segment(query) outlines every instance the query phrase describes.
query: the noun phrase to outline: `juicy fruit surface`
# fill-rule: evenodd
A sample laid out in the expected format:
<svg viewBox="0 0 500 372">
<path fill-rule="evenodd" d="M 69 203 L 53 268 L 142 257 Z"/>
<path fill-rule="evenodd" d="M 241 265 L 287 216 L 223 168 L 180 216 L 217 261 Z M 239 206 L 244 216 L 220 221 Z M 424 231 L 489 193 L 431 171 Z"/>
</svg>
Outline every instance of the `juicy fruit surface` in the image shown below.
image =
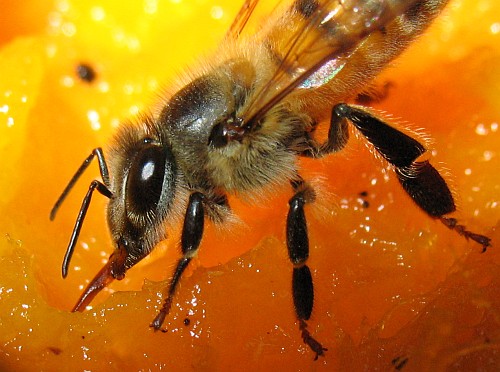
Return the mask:
<svg viewBox="0 0 500 372">
<path fill-rule="evenodd" d="M 301 341 L 291 298 L 291 266 L 287 257 L 284 232 L 289 189 L 269 198 L 264 206 L 253 206 L 233 198 L 229 201 L 243 223 L 223 232 L 209 225 L 194 266 L 184 277 L 165 325 L 167 332 L 154 332 L 148 327 L 160 305 L 177 256 L 179 231 L 173 231 L 154 253 L 96 298 L 91 309 L 83 313 L 69 313 L 86 283 L 98 271 L 112 251 L 104 214 L 106 200 L 95 195 L 66 280 L 61 280 L 60 265 L 79 205 L 91 179 L 99 176 L 96 164 L 87 171 L 63 206 L 55 222 L 48 222 L 49 211 L 71 175 L 95 146 L 106 146 L 119 122 L 151 107 L 159 93 L 177 88 L 174 76 L 200 55 L 216 47 L 237 10 L 236 1 L 135 2 L 59 1 L 49 4 L 33 0 L 24 4 L 5 4 L 0 53 L 0 150 L 2 154 L 0 212 L 0 370 L 90 370 L 229 369 L 420 370 L 495 370 L 500 364 L 500 295 L 499 214 L 500 72 L 500 5 L 494 1 L 457 0 L 428 32 L 377 80 L 377 85 L 388 87 L 387 94 L 375 107 L 422 128 L 433 137 L 434 162 L 440 170 L 450 169 L 448 177 L 459 197 L 461 223 L 492 238 L 492 247 L 483 255 L 479 246 L 466 241 L 419 211 L 402 191 L 392 173 L 373 157 L 361 141 L 352 136 L 347 149 L 322 161 L 303 161 L 303 176 L 319 186 L 319 204 L 307 208 L 311 247 L 310 261 L 315 285 L 315 305 L 308 329 L 328 350 L 325 357 L 313 363 L 313 355 Z M 80 80 L 75 71 L 82 62 L 92 67 L 97 77 L 90 82 Z"/>
</svg>

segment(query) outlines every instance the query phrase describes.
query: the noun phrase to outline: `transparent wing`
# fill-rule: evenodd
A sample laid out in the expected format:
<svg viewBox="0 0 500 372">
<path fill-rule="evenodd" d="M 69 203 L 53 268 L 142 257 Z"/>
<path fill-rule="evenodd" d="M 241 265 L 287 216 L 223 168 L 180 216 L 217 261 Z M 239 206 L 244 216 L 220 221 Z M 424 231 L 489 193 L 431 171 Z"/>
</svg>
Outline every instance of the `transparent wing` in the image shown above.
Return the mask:
<svg viewBox="0 0 500 372">
<path fill-rule="evenodd" d="M 232 23 L 226 35 L 226 39 L 237 39 L 240 35 L 245 27 L 248 21 L 259 1 L 260 0 L 245 0 L 245 1 Z"/>
<path fill-rule="evenodd" d="M 262 39 L 275 61 L 276 68 L 272 77 L 253 97 L 245 112 L 240 114 L 246 127 L 252 127 L 270 109 L 296 88 L 314 88 L 328 83 L 345 64 L 350 54 L 362 43 L 365 38 L 376 30 L 382 30 L 397 17 L 415 5 L 420 0 L 295 0 L 292 4 L 267 32 Z"/>
</svg>

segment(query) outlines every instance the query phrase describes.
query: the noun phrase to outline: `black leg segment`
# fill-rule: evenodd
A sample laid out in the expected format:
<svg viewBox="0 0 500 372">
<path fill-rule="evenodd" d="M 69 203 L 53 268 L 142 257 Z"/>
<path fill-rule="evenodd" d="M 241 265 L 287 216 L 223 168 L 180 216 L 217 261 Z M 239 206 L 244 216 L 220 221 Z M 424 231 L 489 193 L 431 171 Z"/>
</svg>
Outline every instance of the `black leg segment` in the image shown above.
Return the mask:
<svg viewBox="0 0 500 372">
<path fill-rule="evenodd" d="M 314 200 L 314 191 L 303 180 L 292 181 L 292 185 L 296 193 L 289 201 L 289 210 L 287 218 L 286 235 L 288 252 L 290 260 L 294 266 L 292 277 L 292 292 L 295 311 L 299 322 L 299 327 L 303 340 L 316 354 L 315 360 L 319 355 L 323 355 L 326 350 L 321 344 L 312 337 L 307 329 L 307 325 L 306 321 L 310 318 L 312 311 L 314 299 L 314 292 L 312 276 L 309 268 L 305 263 L 309 256 L 309 243 L 306 219 L 304 209 L 305 204 Z"/>
<path fill-rule="evenodd" d="M 305 262 L 309 255 L 309 244 L 307 227 L 304 209 L 305 201 L 300 193 L 294 196 L 289 202 L 289 210 L 286 227 L 287 231 L 287 246 L 290 260 L 295 265 L 301 264 Z"/>
<path fill-rule="evenodd" d="M 418 206 L 432 217 L 436 217 L 453 212 L 456 208 L 452 195 L 445 181 L 436 169 L 427 161 L 419 161 L 418 158 L 426 152 L 426 148 L 420 142 L 392 127 L 370 113 L 357 106 L 351 106 L 344 104 L 340 104 L 334 107 L 332 114 L 332 121 L 341 121 L 347 119 L 352 123 L 374 147 L 382 157 L 395 167 L 395 171 L 402 186 Z"/>
<path fill-rule="evenodd" d="M 297 317 L 304 320 L 308 320 L 311 316 L 314 298 L 313 282 L 310 270 L 306 264 L 302 266 L 293 269 L 292 284 L 294 305 Z"/>
<path fill-rule="evenodd" d="M 348 124 L 346 120 L 337 120 L 332 116 L 327 140 L 321 144 L 317 143 L 313 138 L 309 138 L 308 142 L 309 148 L 298 155 L 307 157 L 318 158 L 339 151 L 344 148 L 348 141 L 349 137 Z"/>
<path fill-rule="evenodd" d="M 416 203 L 421 208 L 432 217 L 438 217 L 455 211 L 456 209 L 454 200 L 452 194 L 443 178 L 435 168 L 426 160 L 421 162 L 415 162 L 408 166 L 396 168 L 396 174 L 403 188 L 411 197 Z"/>
<path fill-rule="evenodd" d="M 175 292 L 183 273 L 192 259 L 199 247 L 203 235 L 205 211 L 203 206 L 204 196 L 198 192 L 194 192 L 190 196 L 185 216 L 181 240 L 181 247 L 183 256 L 178 262 L 169 286 L 168 292 L 162 307 L 150 326 L 154 328 L 155 331 L 160 329 L 164 321 L 170 310 Z"/>
<path fill-rule="evenodd" d="M 340 104 L 333 107 L 332 118 L 332 123 L 348 119 L 367 139 L 375 148 L 383 158 L 396 167 L 402 167 L 411 165 L 413 161 L 426 152 L 426 148 L 419 142 L 413 138 L 392 127 L 358 106 L 352 106 L 345 104 Z"/>
<path fill-rule="evenodd" d="M 455 219 L 442 217 L 456 210 L 454 198 L 446 182 L 439 172 L 426 160 L 422 159 L 422 155 L 428 150 L 419 141 L 392 127 L 363 108 L 359 106 L 340 104 L 333 108 L 331 121 L 333 126 L 339 126 L 341 122 L 349 120 L 364 137 L 372 144 L 379 154 L 393 166 L 399 181 L 404 189 L 417 205 L 430 216 L 438 219 L 448 227 L 454 230 L 464 237 L 475 241 L 483 246 L 483 251 L 491 244 L 488 237 L 470 232 L 462 225 L 457 224 Z"/>
</svg>

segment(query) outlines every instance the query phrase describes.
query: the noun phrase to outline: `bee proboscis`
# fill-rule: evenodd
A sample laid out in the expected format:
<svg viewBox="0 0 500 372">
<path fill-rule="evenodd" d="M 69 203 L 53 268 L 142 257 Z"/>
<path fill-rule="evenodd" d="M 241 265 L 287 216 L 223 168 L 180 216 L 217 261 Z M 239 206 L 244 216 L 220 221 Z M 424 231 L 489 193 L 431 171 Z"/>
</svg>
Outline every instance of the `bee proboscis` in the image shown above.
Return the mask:
<svg viewBox="0 0 500 372">
<path fill-rule="evenodd" d="M 427 151 L 423 142 L 389 124 L 373 110 L 351 103 L 375 76 L 425 30 L 447 4 L 448 0 L 293 0 L 277 9 L 252 36 L 244 32 L 259 0 L 246 0 L 215 56 L 175 94 L 164 99 L 160 112 L 142 115 L 137 121 L 122 124 L 108 153 L 109 167 L 102 150 L 97 148 L 87 157 L 57 201 L 51 213 L 52 219 L 73 186 L 94 158 L 98 160 L 102 181 L 93 180 L 81 206 L 62 266 L 62 276 L 66 277 L 71 258 L 94 190 L 109 198 L 108 221 L 115 248 L 108 261 L 83 292 L 73 311 L 83 311 L 99 291 L 115 279 L 123 279 L 126 271 L 148 255 L 157 244 L 166 238 L 165 224 L 182 216 L 181 250 L 183 255 L 177 264 L 162 307 L 150 326 L 159 330 L 169 312 L 182 274 L 200 247 L 206 219 L 218 225 L 227 221 L 231 213 L 227 195 L 232 194 L 251 200 L 268 187 L 290 184 L 292 191 L 286 223 L 286 242 L 292 269 L 292 296 L 302 339 L 318 357 L 327 349 L 312 336 L 307 327 L 313 308 L 314 294 L 312 275 L 308 266 L 309 242 L 304 206 L 316 200 L 316 193 L 311 184 L 301 177 L 297 162 L 300 157 L 319 158 L 341 150 L 348 142 L 349 123 L 393 169 L 404 190 L 424 212 L 465 237 L 482 245 L 484 251 L 491 244 L 488 237 L 471 232 L 448 215 L 456 210 L 454 198 L 444 179 L 424 155 Z M 327 139 L 321 140 L 316 135 L 317 126 L 329 124 Z"/>
</svg>

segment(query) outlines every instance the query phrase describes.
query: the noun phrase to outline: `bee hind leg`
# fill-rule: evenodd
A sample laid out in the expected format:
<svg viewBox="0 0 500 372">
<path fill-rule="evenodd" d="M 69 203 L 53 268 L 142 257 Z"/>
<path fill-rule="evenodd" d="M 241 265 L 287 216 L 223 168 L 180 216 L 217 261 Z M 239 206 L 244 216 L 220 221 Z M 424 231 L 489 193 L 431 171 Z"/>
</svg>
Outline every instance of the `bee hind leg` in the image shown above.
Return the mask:
<svg viewBox="0 0 500 372">
<path fill-rule="evenodd" d="M 315 196 L 314 190 L 301 179 L 291 182 L 295 192 L 293 197 L 289 200 L 289 210 L 287 218 L 286 229 L 287 246 L 290 260 L 294 266 L 292 278 L 292 292 L 295 310 L 299 323 L 299 327 L 303 341 L 316 353 L 315 360 L 327 350 L 315 339 L 311 335 L 307 327 L 306 321 L 310 318 L 312 312 L 314 297 L 313 281 L 309 267 L 306 264 L 309 254 L 309 244 L 306 220 L 304 210 L 304 204 L 314 201 Z"/>
<path fill-rule="evenodd" d="M 444 216 L 456 210 L 455 200 L 446 182 L 439 172 L 423 156 L 427 151 L 424 145 L 415 139 L 389 125 L 362 107 L 344 104 L 339 104 L 332 109 L 332 126 L 340 126 L 340 123 L 349 120 L 356 128 L 374 147 L 379 154 L 393 166 L 399 181 L 405 191 L 419 207 L 431 217 L 439 220 L 449 228 L 461 235 L 482 245 L 484 252 L 490 244 L 490 238 L 467 230 L 464 225 L 458 224 L 456 219 Z"/>
</svg>

